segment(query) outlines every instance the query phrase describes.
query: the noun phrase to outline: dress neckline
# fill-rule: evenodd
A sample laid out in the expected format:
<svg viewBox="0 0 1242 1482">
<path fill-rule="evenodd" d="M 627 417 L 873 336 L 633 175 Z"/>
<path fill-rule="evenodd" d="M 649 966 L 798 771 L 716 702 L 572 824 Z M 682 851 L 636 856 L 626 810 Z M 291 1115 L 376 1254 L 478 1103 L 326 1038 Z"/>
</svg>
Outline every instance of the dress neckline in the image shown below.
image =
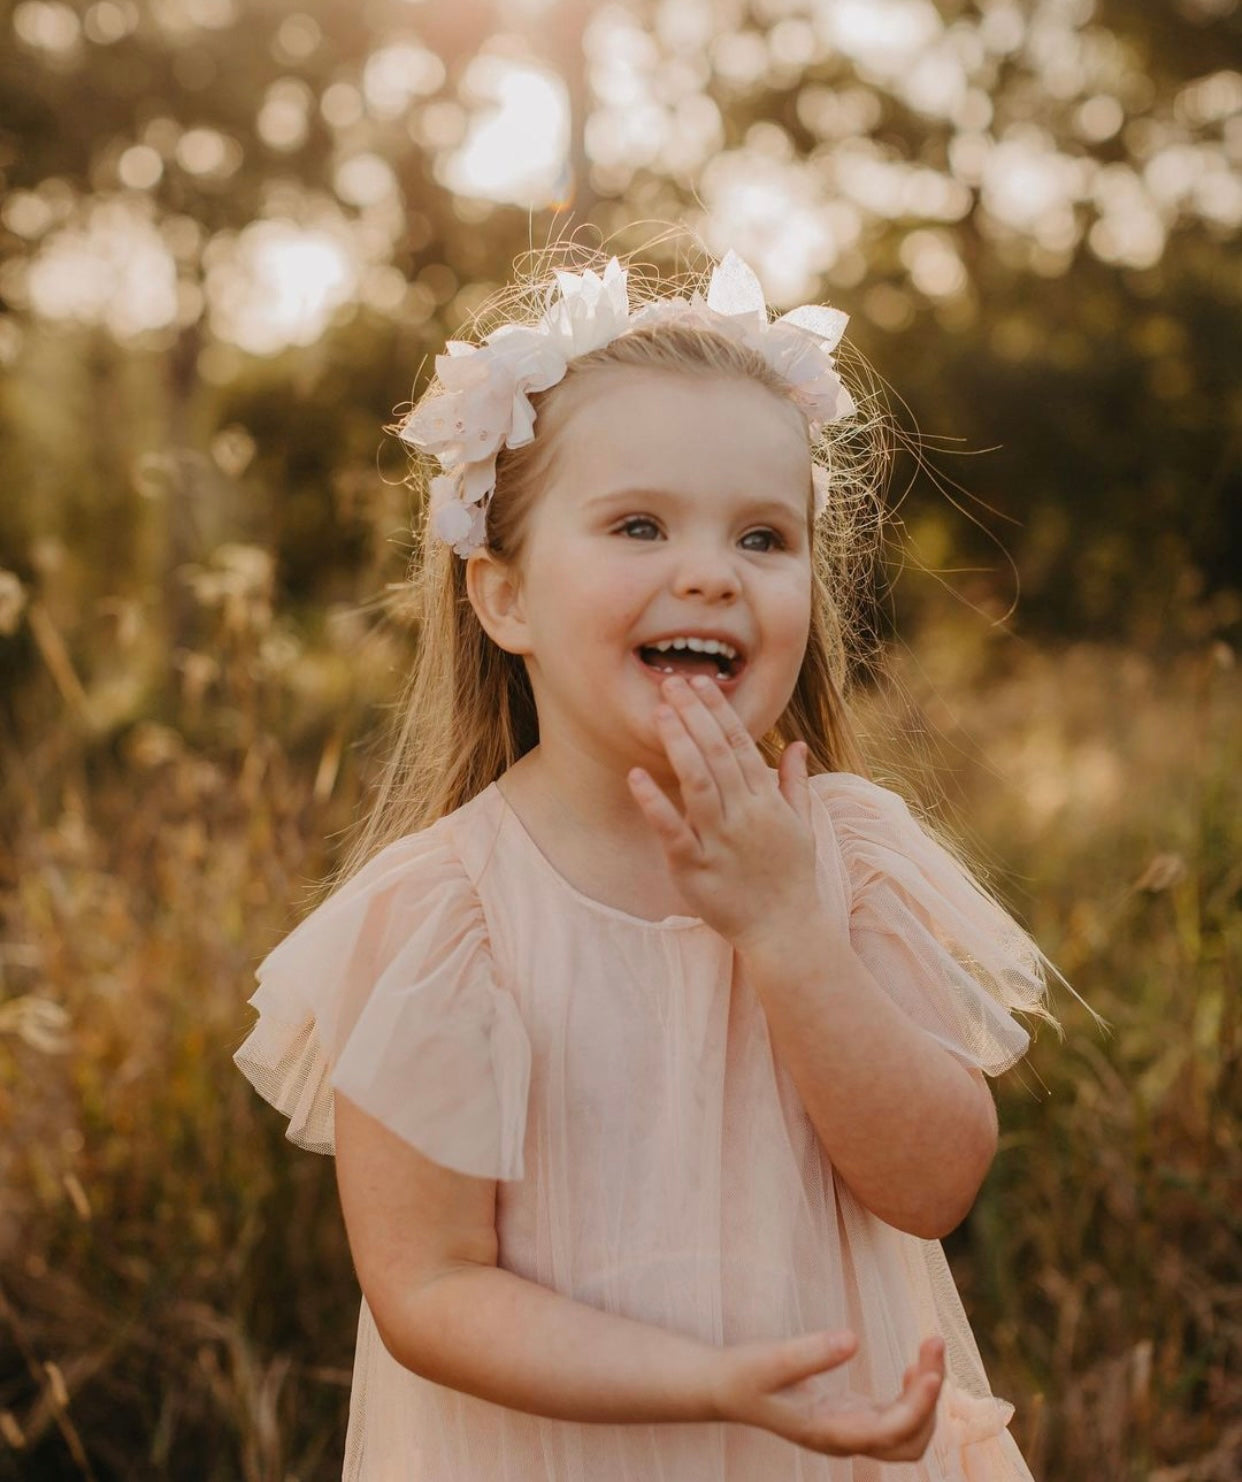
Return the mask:
<svg viewBox="0 0 1242 1482">
<path fill-rule="evenodd" d="M 672 914 L 657 920 L 640 917 L 587 895 L 569 882 L 543 852 L 499 787 L 494 780 L 480 796 L 491 795 L 502 814 L 510 821 L 513 831 L 522 843 L 526 852 L 557 886 L 566 894 L 585 907 L 631 926 L 659 931 L 674 930 L 710 929 L 704 919 L 694 916 Z"/>
</svg>

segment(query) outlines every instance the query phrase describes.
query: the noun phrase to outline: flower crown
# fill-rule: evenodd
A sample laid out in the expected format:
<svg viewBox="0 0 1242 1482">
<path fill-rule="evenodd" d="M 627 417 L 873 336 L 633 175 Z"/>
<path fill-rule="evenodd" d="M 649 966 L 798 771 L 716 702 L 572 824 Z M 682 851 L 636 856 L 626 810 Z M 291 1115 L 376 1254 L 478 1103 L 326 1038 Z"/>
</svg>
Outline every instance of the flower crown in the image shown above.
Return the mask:
<svg viewBox="0 0 1242 1482">
<path fill-rule="evenodd" d="M 714 269 L 707 294 L 657 300 L 630 313 L 626 271 L 611 257 L 601 278 L 589 269 L 580 275 L 555 271 L 560 300 L 552 304 L 552 288 L 542 317 L 536 324 L 504 324 L 488 334 L 481 346 L 451 339 L 434 364 L 444 390 L 425 399 L 402 423 L 398 432 L 403 441 L 435 453 L 444 472 L 430 481 L 429 521 L 432 533 L 464 558 L 485 543 L 486 507 L 496 483 L 496 461 L 500 446 L 518 447 L 533 441 L 535 413 L 527 396 L 559 383 L 572 359 L 604 346 L 639 325 L 680 321 L 711 327 L 762 353 L 773 369 L 790 383 L 792 399 L 806 414 L 811 432 L 853 413 L 856 405 L 836 372 L 832 355 L 850 316 L 822 305 L 802 304 L 769 323 L 764 293 L 755 272 L 731 249 Z M 828 498 L 826 469 L 813 462 L 815 516 L 823 512 Z"/>
</svg>

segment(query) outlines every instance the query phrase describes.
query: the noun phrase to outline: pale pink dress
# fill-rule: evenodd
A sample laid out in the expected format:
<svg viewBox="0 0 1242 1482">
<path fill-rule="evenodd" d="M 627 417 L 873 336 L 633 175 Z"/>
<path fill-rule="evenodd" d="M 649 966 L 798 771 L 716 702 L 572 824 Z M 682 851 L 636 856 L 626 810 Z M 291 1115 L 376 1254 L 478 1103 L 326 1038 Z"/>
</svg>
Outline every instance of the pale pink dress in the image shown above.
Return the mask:
<svg viewBox="0 0 1242 1482">
<path fill-rule="evenodd" d="M 731 1424 L 587 1424 L 535 1417 L 436 1385 L 399 1366 L 383 1346 L 364 1298 L 357 1336 L 344 1482 L 932 1482 L 1014 1482 L 1031 1477 L 1006 1427 L 1013 1407 L 992 1394 L 940 1244 L 900 1232 L 869 1213 L 834 1174 L 784 1066 L 774 1057 L 763 1010 L 726 940 L 697 917 L 644 920 L 584 896 L 554 870 L 494 783 L 451 815 L 386 847 L 267 956 L 252 1003 L 261 1016 L 234 1058 L 254 1086 L 289 1118 L 288 1137 L 313 1151 L 333 1152 L 333 1086 L 434 1160 L 471 1175 L 498 1178 L 497 1225 L 501 1266 L 583 1302 L 721 1345 L 849 1326 L 860 1336 L 856 1359 L 821 1380 L 826 1393 L 849 1387 L 883 1400 L 895 1395 L 923 1337 L 938 1332 L 947 1342 L 948 1373 L 933 1441 L 918 1465 L 824 1457 L 754 1428 Z M 937 1045 L 993 1076 L 1023 1056 L 1029 1037 L 1010 1012 L 1042 1003 L 1046 959 L 1032 940 L 918 824 L 898 794 L 849 772 L 812 778 L 820 889 L 848 919 L 852 945 L 883 988 Z"/>
</svg>

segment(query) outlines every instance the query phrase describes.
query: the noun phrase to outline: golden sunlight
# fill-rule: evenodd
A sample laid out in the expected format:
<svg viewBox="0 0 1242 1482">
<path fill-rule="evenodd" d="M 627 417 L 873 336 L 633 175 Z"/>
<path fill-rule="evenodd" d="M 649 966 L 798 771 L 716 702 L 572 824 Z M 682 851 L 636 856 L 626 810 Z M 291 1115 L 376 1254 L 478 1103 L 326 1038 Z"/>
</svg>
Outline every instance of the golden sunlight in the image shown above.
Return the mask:
<svg viewBox="0 0 1242 1482">
<path fill-rule="evenodd" d="M 460 147 L 438 161 L 438 176 L 455 194 L 538 208 L 553 198 L 560 189 L 569 145 L 569 111 L 567 91 L 560 79 L 546 69 L 524 62 L 491 55 L 476 57 L 466 70 L 462 87 L 464 100 L 472 109 L 465 138 Z"/>
</svg>

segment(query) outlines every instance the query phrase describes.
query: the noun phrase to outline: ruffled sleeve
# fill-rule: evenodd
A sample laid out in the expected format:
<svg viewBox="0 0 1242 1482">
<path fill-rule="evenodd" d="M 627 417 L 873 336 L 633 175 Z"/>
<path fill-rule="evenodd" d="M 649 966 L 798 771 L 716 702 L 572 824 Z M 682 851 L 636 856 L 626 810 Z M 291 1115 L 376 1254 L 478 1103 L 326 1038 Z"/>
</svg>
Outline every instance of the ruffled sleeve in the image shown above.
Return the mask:
<svg viewBox="0 0 1242 1482">
<path fill-rule="evenodd" d="M 1047 1018 L 1045 967 L 1060 976 L 1033 940 L 952 854 L 919 824 L 900 795 L 853 773 L 824 773 L 810 779 L 813 793 L 828 810 L 850 898 L 850 935 L 854 950 L 889 995 L 923 1030 L 962 1061 L 993 1076 L 1011 1067 L 1029 1048 L 1029 1034 L 1012 1015 L 1016 1010 Z"/>
<path fill-rule="evenodd" d="M 446 832 L 437 825 L 387 846 L 309 915 L 257 968 L 259 987 L 249 1001 L 260 1016 L 233 1059 L 258 1092 L 289 1119 L 287 1137 L 313 1152 L 334 1153 L 333 1089 L 340 1091 L 431 1160 L 468 1175 L 504 1179 L 523 1177 L 523 1148 L 531 1059 L 530 1043 L 514 996 L 497 982 L 481 903 Z"/>
</svg>

